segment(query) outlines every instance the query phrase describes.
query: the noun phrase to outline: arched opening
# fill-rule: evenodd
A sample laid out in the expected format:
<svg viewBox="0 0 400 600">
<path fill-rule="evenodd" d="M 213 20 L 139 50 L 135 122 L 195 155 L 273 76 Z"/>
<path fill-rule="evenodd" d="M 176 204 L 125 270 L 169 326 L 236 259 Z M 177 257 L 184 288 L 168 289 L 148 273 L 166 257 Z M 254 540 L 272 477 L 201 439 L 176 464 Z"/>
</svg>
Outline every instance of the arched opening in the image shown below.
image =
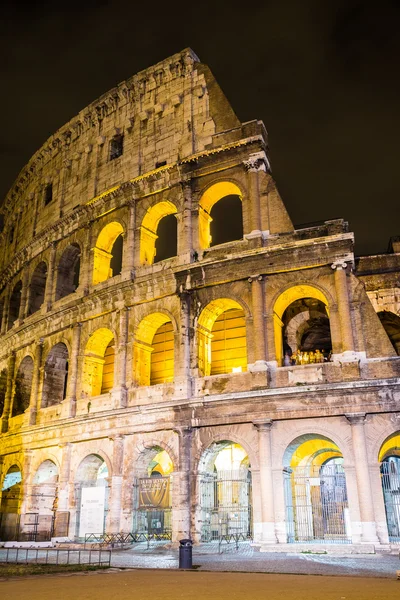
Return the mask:
<svg viewBox="0 0 400 600">
<path fill-rule="evenodd" d="M 75 500 L 77 512 L 76 515 L 76 536 L 84 539 L 86 534 L 95 533 L 104 533 L 108 506 L 109 487 L 107 479 L 109 476 L 107 465 L 101 456 L 95 454 L 90 454 L 83 459 L 77 470 L 75 480 Z"/>
<path fill-rule="evenodd" d="M 7 385 L 7 369 L 2 369 L 0 372 L 0 417 L 2 416 L 4 408 L 4 404 L 5 400 Z"/>
<path fill-rule="evenodd" d="M 115 350 L 115 342 L 113 334 L 108 328 L 100 328 L 91 335 L 85 349 L 82 388 L 85 393 L 89 396 L 95 396 L 107 393 L 111 390 L 114 384 Z"/>
<path fill-rule="evenodd" d="M 177 214 L 177 208 L 172 202 L 164 201 L 154 205 L 148 209 L 143 219 L 140 231 L 140 261 L 141 265 L 150 265 L 154 263 L 156 258 L 157 262 L 177 255 L 176 230 L 176 218 L 165 220 L 166 216 L 171 216 Z M 156 255 L 157 250 L 160 254 Z"/>
<path fill-rule="evenodd" d="M 198 362 L 200 374 L 204 376 L 226 373 L 247 371 L 247 363 L 246 327 L 244 311 L 238 302 L 227 298 L 220 298 L 209 303 L 203 310 L 199 318 L 197 331 L 198 339 Z"/>
<path fill-rule="evenodd" d="M 117 222 L 111 222 L 102 229 L 97 239 L 95 248 L 93 248 L 94 257 L 93 280 L 94 285 L 120 274 L 122 267 L 123 245 L 123 228 L 121 224 Z"/>
<path fill-rule="evenodd" d="M 213 185 L 206 190 L 201 197 L 199 203 L 199 240 L 201 249 L 205 249 L 218 244 L 243 238 L 242 195 L 238 186 L 231 182 L 220 182 Z M 217 203 L 221 205 L 218 208 Z"/>
<path fill-rule="evenodd" d="M 212 444 L 205 452 L 200 460 L 198 476 L 199 503 L 198 522 L 201 533 L 200 539 L 204 542 L 219 539 L 223 536 L 240 535 L 243 539 L 252 538 L 252 505 L 251 474 L 249 458 L 243 447 L 231 441 L 221 441 Z"/>
<path fill-rule="evenodd" d="M 33 374 L 33 369 L 34 365 L 31 356 L 26 356 L 22 361 L 19 367 L 15 380 L 14 394 L 13 399 L 11 416 L 14 417 L 22 414 L 29 408 Z"/>
<path fill-rule="evenodd" d="M 382 488 L 384 498 L 386 517 L 390 543 L 400 543 L 400 433 L 395 433 L 386 440 L 382 446 L 379 456 Z"/>
<path fill-rule="evenodd" d="M 400 356 L 400 316 L 397 315 L 389 311 L 382 311 L 377 314 L 397 354 Z"/>
<path fill-rule="evenodd" d="M 34 527 L 35 541 L 43 541 L 50 540 L 53 534 L 57 500 L 58 480 L 58 469 L 54 462 L 50 460 L 44 460 L 40 465 L 34 476 L 32 483 L 31 494 L 29 501 L 28 512 L 33 513 L 32 526 Z M 25 523 L 25 531 L 27 528 L 27 523 Z"/>
<path fill-rule="evenodd" d="M 342 453 L 333 441 L 323 436 L 308 434 L 295 439 L 286 450 L 284 457 L 284 480 L 285 490 L 287 534 L 289 543 L 320 541 L 338 543 L 345 543 L 351 541 L 351 534 L 346 482 Z"/>
<path fill-rule="evenodd" d="M 8 324 L 8 330 L 12 327 L 17 320 L 19 316 L 21 301 L 22 283 L 20 280 L 14 287 L 10 297 L 9 303 Z"/>
<path fill-rule="evenodd" d="M 62 341 L 51 348 L 47 356 L 44 367 L 44 377 L 43 386 L 41 407 L 45 408 L 56 405 L 62 402 L 66 397 L 68 373 L 68 359 L 69 359 L 67 346 Z"/>
<path fill-rule="evenodd" d="M 171 258 L 177 255 L 177 220 L 176 215 L 172 214 L 164 217 L 160 220 L 157 229 L 157 237 L 155 241 L 155 252 L 154 263 L 160 262 L 169 258 Z"/>
<path fill-rule="evenodd" d="M 136 330 L 134 348 L 134 375 L 138 385 L 145 386 L 163 383 L 172 382 L 174 378 L 174 334 L 173 325 L 169 316 L 162 313 L 152 313 L 143 319 Z"/>
<path fill-rule="evenodd" d="M 288 289 L 280 295 L 275 304 L 274 309 L 275 346 L 278 365 L 283 366 L 320 363 L 330 360 L 332 348 L 328 303 L 324 294 L 318 289 L 309 285 L 299 285 Z"/>
<path fill-rule="evenodd" d="M 45 297 L 45 291 L 47 275 L 47 267 L 46 263 L 42 261 L 38 264 L 33 273 L 30 284 L 29 297 L 28 312 L 28 316 L 38 311 L 41 307 L 44 301 Z"/>
<path fill-rule="evenodd" d="M 13 465 L 8 470 L 3 481 L 2 488 L 0 515 L 0 540 L 5 541 L 18 539 L 19 529 L 19 508 L 21 499 L 22 487 L 22 475 L 20 469 L 17 465 Z"/>
<path fill-rule="evenodd" d="M 134 514 L 133 531 L 137 533 L 156 534 L 171 538 L 172 528 L 171 516 L 172 512 L 172 503 L 171 474 L 173 470 L 173 463 L 168 453 L 160 447 L 154 446 L 141 453 L 136 470 L 137 477 L 134 486 Z"/>
<path fill-rule="evenodd" d="M 80 269 L 80 246 L 74 242 L 65 249 L 59 261 L 58 268 L 55 299 L 58 300 L 63 298 L 76 291 L 79 285 Z"/>
</svg>

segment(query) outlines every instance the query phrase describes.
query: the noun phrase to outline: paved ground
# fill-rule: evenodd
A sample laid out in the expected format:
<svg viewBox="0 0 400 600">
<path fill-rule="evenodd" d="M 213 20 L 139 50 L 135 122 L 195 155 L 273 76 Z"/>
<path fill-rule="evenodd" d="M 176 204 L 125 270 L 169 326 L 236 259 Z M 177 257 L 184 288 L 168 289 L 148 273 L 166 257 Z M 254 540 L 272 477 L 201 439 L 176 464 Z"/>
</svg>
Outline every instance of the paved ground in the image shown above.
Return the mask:
<svg viewBox="0 0 400 600">
<path fill-rule="evenodd" d="M 16 579 L 0 582 L 0 597 L 15 600 L 112 600 L 148 600 L 152 598 L 166 600 L 280 600 L 340 600 L 392 600 L 400 595 L 400 581 L 378 578 L 333 577 L 325 576 L 317 577 L 293 575 L 278 575 L 258 573 L 216 573 L 142 570 L 138 571 L 129 571 L 78 575 L 44 576 Z"/>
</svg>

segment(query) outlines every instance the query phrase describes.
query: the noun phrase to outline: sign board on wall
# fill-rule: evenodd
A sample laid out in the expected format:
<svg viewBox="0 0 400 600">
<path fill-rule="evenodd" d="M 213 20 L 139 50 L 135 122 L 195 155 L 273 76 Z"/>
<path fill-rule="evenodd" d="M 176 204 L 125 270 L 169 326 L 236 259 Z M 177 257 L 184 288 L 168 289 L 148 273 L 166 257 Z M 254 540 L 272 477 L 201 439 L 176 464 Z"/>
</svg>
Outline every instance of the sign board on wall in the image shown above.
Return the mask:
<svg viewBox="0 0 400 600">
<path fill-rule="evenodd" d="M 80 518 L 79 529 L 79 537 L 83 537 L 89 533 L 104 533 L 104 527 L 105 495 L 105 487 L 92 487 L 88 488 L 82 488 L 81 492 Z"/>
</svg>

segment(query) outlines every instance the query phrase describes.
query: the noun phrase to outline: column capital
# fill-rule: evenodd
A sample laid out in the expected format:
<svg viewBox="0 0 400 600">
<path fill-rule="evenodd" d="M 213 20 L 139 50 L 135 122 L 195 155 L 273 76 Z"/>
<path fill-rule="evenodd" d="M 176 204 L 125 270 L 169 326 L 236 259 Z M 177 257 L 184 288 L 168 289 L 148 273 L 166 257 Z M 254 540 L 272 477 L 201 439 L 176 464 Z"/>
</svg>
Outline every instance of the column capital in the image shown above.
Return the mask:
<svg viewBox="0 0 400 600">
<path fill-rule="evenodd" d="M 243 161 L 243 164 L 247 172 L 254 172 L 263 171 L 265 172 L 270 169 L 269 162 L 266 155 L 265 151 L 259 151 L 261 152 L 254 153 L 249 155 L 248 159 Z"/>
<path fill-rule="evenodd" d="M 273 420 L 271 419 L 259 419 L 261 420 L 256 420 L 252 421 L 253 424 L 259 432 L 268 431 L 272 430 L 271 429 L 273 424 Z"/>
<path fill-rule="evenodd" d="M 258 281 L 263 281 L 264 277 L 263 275 L 259 274 L 254 274 L 256 275 L 251 275 L 248 277 L 248 281 L 251 283 Z"/>
<path fill-rule="evenodd" d="M 360 425 L 358 424 L 364 425 L 366 418 L 366 413 L 358 412 L 360 413 L 350 413 L 352 414 L 345 413 L 345 417 L 349 422 L 351 426 L 356 425 Z"/>
<path fill-rule="evenodd" d="M 194 430 L 194 428 L 190 426 L 177 426 L 172 430 L 180 436 L 183 437 L 188 436 L 192 434 Z"/>
<path fill-rule="evenodd" d="M 339 270 L 345 270 L 347 267 L 347 262 L 343 261 L 336 261 L 330 265 L 333 270 L 341 271 Z"/>
</svg>

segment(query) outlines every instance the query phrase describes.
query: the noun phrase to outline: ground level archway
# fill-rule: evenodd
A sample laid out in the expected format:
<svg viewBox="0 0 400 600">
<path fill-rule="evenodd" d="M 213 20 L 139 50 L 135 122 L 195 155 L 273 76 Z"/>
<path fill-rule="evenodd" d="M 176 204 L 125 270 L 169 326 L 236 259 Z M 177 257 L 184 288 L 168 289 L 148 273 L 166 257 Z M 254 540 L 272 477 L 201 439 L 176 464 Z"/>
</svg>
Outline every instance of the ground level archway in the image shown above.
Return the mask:
<svg viewBox="0 0 400 600">
<path fill-rule="evenodd" d="M 84 540 L 86 534 L 102 534 L 105 530 L 108 507 L 108 498 L 109 494 L 108 479 L 109 474 L 107 465 L 103 458 L 96 454 L 90 454 L 83 459 L 78 467 L 75 479 L 76 526 L 76 536 Z"/>
<path fill-rule="evenodd" d="M 379 457 L 382 487 L 388 531 L 389 541 L 392 543 L 400 544 L 400 433 L 396 433 L 388 438 L 382 446 Z"/>
</svg>

